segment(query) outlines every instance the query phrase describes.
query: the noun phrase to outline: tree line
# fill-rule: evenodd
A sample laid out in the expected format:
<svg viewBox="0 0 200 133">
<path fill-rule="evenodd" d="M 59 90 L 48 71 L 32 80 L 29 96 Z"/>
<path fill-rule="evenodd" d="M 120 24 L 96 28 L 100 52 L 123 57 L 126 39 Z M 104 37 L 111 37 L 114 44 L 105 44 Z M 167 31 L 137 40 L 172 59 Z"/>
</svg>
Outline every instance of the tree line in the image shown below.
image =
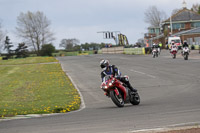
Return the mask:
<svg viewBox="0 0 200 133">
<path fill-rule="evenodd" d="M 4 43 L 4 50 L 8 51 L 7 52 L 3 58 L 3 60 L 11 58 L 13 58 L 14 55 L 16 59 L 17 58 L 23 58 L 28 57 L 30 53 L 28 49 L 28 45 L 27 47 L 26 44 L 23 42 L 18 44 L 17 48 L 13 50 L 14 49 L 10 49 L 15 45 L 12 45 L 12 41 L 11 43 L 10 40 L 8 36 L 7 35 Z M 52 53 L 55 52 L 55 47 L 51 44 L 46 44 L 42 45 L 40 52 L 40 55 L 43 56 L 52 56 Z"/>
<path fill-rule="evenodd" d="M 25 57 L 26 56 L 25 53 L 26 51 L 27 53 L 28 49 L 32 51 L 38 55 L 40 55 L 44 54 L 44 50 L 41 48 L 46 49 L 46 47 L 49 47 L 49 49 L 55 48 L 52 44 L 52 43 L 55 39 L 54 34 L 51 30 L 50 25 L 51 23 L 49 19 L 45 16 L 43 12 L 38 11 L 36 12 L 32 12 L 28 11 L 27 13 L 20 13 L 20 14 L 17 18 L 17 23 L 15 35 L 23 40 L 23 42 L 19 43 L 17 48 L 14 50 L 12 50 L 13 45 L 12 44 L 10 41 L 10 39 L 6 34 L 1 25 L 1 20 L 0 23 L 0 54 L 2 50 L 6 50 L 8 55 L 7 57 L 9 58 L 12 54 L 16 54 L 18 58 L 19 57 L 21 56 Z"/>
<path fill-rule="evenodd" d="M 5 31 L 3 31 L 0 20 L 0 54 L 2 50 L 6 50 L 8 54 L 8 59 L 11 55 L 16 54 L 18 58 L 19 57 L 23 56 L 24 57 L 26 56 L 25 52 L 28 52 L 29 49 L 38 55 L 42 55 L 46 54 L 49 55 L 49 52 L 46 50 L 52 51 L 50 52 L 54 51 L 55 47 L 53 46 L 53 42 L 55 39 L 54 34 L 52 31 L 50 26 L 51 24 L 50 20 L 45 16 L 43 12 L 38 11 L 36 12 L 32 12 L 28 11 L 27 13 L 20 13 L 20 14 L 17 18 L 17 23 L 16 30 L 15 34 L 20 38 L 23 39 L 23 42 L 19 43 L 17 49 L 13 50 L 12 51 L 13 45 L 14 44 L 10 43 L 10 38 L 7 36 Z M 60 47 L 64 48 L 67 51 L 77 51 L 94 49 L 94 50 L 102 47 L 106 44 L 88 43 L 83 44 L 79 45 L 80 41 L 78 39 L 74 38 L 70 38 L 68 39 L 62 39 L 60 43 Z"/>
<path fill-rule="evenodd" d="M 59 46 L 63 48 L 67 51 L 78 51 L 87 50 L 85 51 L 92 50 L 97 50 L 101 48 L 105 47 L 106 44 L 104 43 L 98 44 L 100 43 L 91 43 L 79 44 L 80 42 L 79 40 L 75 38 L 70 38 L 72 39 L 62 39 L 60 44 Z"/>
</svg>

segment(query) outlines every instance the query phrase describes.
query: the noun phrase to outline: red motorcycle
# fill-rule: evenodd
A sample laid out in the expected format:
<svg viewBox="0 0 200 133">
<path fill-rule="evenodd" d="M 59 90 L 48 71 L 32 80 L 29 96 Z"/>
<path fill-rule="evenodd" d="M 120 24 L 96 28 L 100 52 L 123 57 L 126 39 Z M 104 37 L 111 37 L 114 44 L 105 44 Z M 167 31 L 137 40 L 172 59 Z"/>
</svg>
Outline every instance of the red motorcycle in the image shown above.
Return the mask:
<svg viewBox="0 0 200 133">
<path fill-rule="evenodd" d="M 173 59 L 177 58 L 176 57 L 177 51 L 178 53 L 178 47 L 175 45 L 171 45 L 170 49 L 170 53 L 171 53 Z"/>
<path fill-rule="evenodd" d="M 177 50 L 173 50 L 172 52 L 171 50 L 171 54 L 174 60 L 176 58 Z"/>
<path fill-rule="evenodd" d="M 106 76 L 104 79 L 103 83 L 102 81 L 101 87 L 104 91 L 106 96 L 110 97 L 112 100 L 116 105 L 116 106 L 120 107 L 124 107 L 124 104 L 127 103 L 131 103 L 133 105 L 139 105 L 140 101 L 140 97 L 138 93 L 136 92 L 133 94 L 132 95 L 130 89 L 119 80 L 112 76 Z"/>
</svg>

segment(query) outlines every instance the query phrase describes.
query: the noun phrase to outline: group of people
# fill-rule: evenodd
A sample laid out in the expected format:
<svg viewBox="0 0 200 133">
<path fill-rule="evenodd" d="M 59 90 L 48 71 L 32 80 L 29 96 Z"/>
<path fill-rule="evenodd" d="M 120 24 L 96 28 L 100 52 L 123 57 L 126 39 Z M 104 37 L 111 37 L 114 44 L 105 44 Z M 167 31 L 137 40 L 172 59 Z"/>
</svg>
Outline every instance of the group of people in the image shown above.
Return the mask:
<svg viewBox="0 0 200 133">
<path fill-rule="evenodd" d="M 129 77 L 127 76 L 121 76 L 121 73 L 118 68 L 114 65 L 110 65 L 108 60 L 103 59 L 103 60 L 100 61 L 100 67 L 102 68 L 101 77 L 103 83 L 103 81 L 105 76 L 109 75 L 112 76 L 116 77 L 116 78 L 122 82 L 130 89 L 132 94 L 136 93 L 138 91 L 134 88 L 133 88 L 129 81 Z M 162 47 L 162 43 L 156 44 L 155 42 L 152 47 L 153 50 L 153 48 L 160 49 Z M 171 44 L 171 49 L 172 51 L 174 47 L 175 48 L 178 50 L 178 49 L 174 42 L 171 42 L 172 46 Z M 185 40 L 182 46 L 184 49 L 184 47 L 188 47 L 188 45 L 186 41 Z"/>
<path fill-rule="evenodd" d="M 160 53 L 162 47 L 162 43 L 158 43 L 160 44 L 154 42 L 152 46 L 152 50 L 154 49 L 158 49 L 156 50 Z M 171 43 L 170 49 L 169 47 L 170 51 L 177 50 L 178 50 L 178 48 L 175 43 L 173 40 Z M 189 47 L 188 43 L 186 42 L 188 41 L 184 41 L 183 46 L 182 44 L 182 48 Z"/>
</svg>

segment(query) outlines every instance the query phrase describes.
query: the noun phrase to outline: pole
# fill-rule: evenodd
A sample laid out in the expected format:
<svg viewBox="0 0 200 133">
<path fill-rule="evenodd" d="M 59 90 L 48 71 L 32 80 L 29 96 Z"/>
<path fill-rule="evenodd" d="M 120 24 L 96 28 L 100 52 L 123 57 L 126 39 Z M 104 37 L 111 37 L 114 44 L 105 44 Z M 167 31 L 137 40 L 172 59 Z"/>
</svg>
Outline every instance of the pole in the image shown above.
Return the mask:
<svg viewBox="0 0 200 133">
<path fill-rule="evenodd" d="M 170 24 L 171 32 L 171 36 L 173 34 L 172 25 L 172 19 L 170 15 Z"/>
</svg>

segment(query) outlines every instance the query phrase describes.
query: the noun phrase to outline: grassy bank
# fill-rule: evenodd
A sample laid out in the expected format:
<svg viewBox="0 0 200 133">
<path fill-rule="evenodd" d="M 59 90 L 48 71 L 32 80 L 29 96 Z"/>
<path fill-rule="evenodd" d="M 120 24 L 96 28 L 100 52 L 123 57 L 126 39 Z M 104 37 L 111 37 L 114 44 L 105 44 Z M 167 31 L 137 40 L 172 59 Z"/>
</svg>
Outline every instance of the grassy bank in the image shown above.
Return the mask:
<svg viewBox="0 0 200 133">
<path fill-rule="evenodd" d="M 77 91 L 74 87 L 69 79 L 62 70 L 60 64 L 35 64 L 31 65 L 27 65 L 5 66 L 1 65 L 0 68 L 0 117 L 4 117 L 17 115 L 32 114 L 51 113 L 66 112 L 79 109 L 80 103 L 80 99 L 79 95 Z M 21 64 L 24 62 L 17 58 Z M 26 63 L 31 61 L 25 61 Z M 33 61 L 34 59 L 29 58 Z"/>
</svg>

